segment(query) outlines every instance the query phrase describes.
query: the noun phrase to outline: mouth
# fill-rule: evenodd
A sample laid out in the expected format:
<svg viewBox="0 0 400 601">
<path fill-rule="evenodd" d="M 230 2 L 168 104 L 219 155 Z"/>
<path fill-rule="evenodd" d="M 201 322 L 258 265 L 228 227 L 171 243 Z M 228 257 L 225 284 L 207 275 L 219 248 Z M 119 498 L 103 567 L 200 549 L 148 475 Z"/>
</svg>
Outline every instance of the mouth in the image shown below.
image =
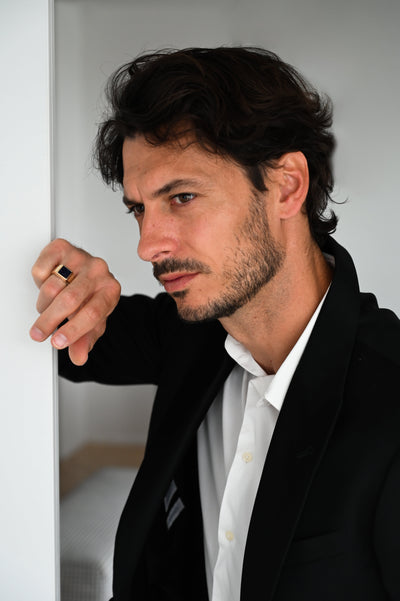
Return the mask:
<svg viewBox="0 0 400 601">
<path fill-rule="evenodd" d="M 182 272 L 184 273 L 177 273 L 167 274 L 163 275 L 158 278 L 164 287 L 167 293 L 171 294 L 175 292 L 184 290 L 187 286 L 198 274 L 198 272 L 192 273 Z"/>
</svg>

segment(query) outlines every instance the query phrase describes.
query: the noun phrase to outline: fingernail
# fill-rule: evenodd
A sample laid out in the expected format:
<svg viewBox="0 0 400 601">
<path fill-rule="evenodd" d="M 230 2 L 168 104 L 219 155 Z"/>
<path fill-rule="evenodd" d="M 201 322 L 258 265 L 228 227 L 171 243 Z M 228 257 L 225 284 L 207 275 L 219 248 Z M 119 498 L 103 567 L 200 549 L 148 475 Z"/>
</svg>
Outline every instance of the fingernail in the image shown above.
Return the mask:
<svg viewBox="0 0 400 601">
<path fill-rule="evenodd" d="M 53 346 L 59 349 L 66 347 L 68 343 L 67 339 L 64 335 L 60 333 L 61 334 L 57 334 L 52 338 L 52 342 L 51 340 Z"/>
<path fill-rule="evenodd" d="M 44 334 L 41 330 L 34 326 L 30 329 L 30 335 L 33 340 L 38 341 L 42 341 L 45 339 L 45 335 Z"/>
</svg>

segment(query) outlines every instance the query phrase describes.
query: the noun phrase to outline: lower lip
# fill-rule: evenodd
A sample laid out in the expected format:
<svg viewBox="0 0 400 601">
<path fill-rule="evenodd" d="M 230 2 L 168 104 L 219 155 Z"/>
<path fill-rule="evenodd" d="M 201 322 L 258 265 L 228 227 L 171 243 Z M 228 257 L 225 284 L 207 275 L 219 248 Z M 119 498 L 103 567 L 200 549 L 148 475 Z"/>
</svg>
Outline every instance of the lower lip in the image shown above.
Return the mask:
<svg viewBox="0 0 400 601">
<path fill-rule="evenodd" d="M 171 293 L 185 289 L 190 282 L 199 274 L 196 273 L 194 274 L 190 274 L 182 276 L 172 280 L 164 281 L 163 285 L 167 293 Z"/>
</svg>

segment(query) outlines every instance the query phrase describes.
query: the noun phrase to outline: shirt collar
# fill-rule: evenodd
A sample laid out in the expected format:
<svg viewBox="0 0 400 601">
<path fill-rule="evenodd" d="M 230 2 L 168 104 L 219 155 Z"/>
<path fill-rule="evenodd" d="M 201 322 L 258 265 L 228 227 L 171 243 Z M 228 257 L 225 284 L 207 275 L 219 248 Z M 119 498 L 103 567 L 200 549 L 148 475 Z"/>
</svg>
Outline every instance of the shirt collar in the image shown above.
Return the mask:
<svg viewBox="0 0 400 601">
<path fill-rule="evenodd" d="M 261 387 L 264 392 L 261 394 L 267 402 L 280 411 L 287 391 L 294 373 L 306 346 L 314 326 L 327 294 L 328 290 L 317 307 L 307 325 L 294 346 L 274 376 L 268 375 L 254 359 L 249 351 L 238 341 L 228 334 L 225 343 L 225 349 L 238 365 L 249 374 L 249 379 L 253 379 L 254 384 L 259 391 Z"/>
</svg>

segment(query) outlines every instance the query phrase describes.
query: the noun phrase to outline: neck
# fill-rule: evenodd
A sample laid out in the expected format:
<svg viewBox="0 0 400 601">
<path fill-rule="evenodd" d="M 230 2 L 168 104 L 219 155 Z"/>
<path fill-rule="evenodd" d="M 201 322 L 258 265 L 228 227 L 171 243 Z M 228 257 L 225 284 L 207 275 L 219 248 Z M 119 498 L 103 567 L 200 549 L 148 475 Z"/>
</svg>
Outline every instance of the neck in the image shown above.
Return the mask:
<svg viewBox="0 0 400 601">
<path fill-rule="evenodd" d="M 316 244 L 312 243 L 303 253 L 297 251 L 293 258 L 287 255 L 281 270 L 252 300 L 229 317 L 220 320 L 227 332 L 246 347 L 260 366 L 269 374 L 276 373 L 302 333 L 328 288 L 332 278 L 332 271 Z"/>
</svg>

